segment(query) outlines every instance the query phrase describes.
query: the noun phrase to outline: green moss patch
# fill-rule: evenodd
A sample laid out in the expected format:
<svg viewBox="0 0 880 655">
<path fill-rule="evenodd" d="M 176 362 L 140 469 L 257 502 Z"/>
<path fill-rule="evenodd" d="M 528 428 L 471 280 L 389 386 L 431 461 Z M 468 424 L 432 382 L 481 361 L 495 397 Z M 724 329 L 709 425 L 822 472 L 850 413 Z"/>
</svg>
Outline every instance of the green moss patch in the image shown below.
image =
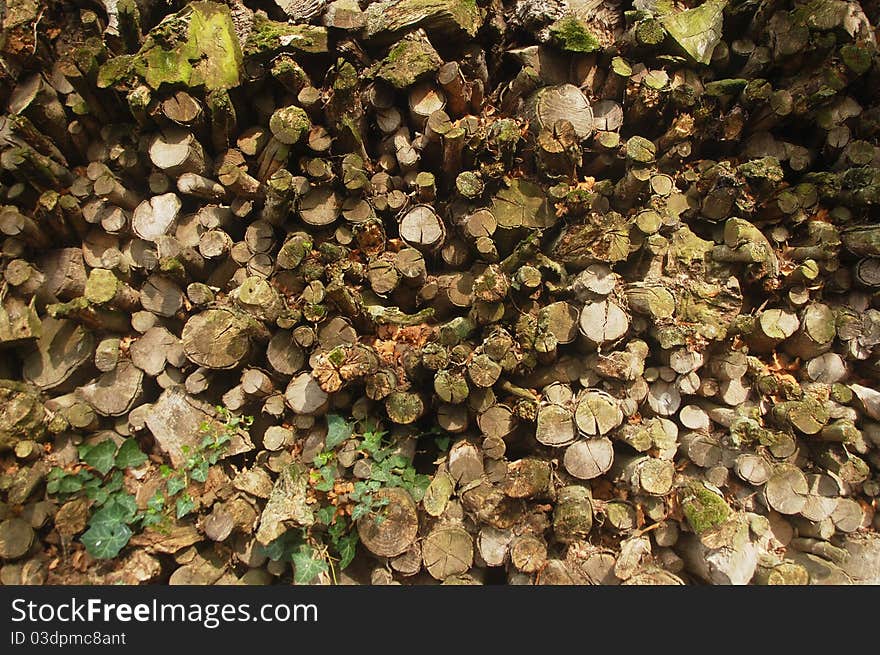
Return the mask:
<svg viewBox="0 0 880 655">
<path fill-rule="evenodd" d="M 391 48 L 387 56 L 380 65 L 375 77 L 385 81 L 398 89 L 406 88 L 427 75 L 436 71 L 443 64 L 442 60 L 430 43 L 422 39 L 404 39 Z"/>
<path fill-rule="evenodd" d="M 309 25 L 292 25 L 287 23 L 275 21 L 256 15 L 251 32 L 244 47 L 244 55 L 250 57 L 271 57 L 283 51 L 296 51 L 311 54 L 320 54 L 328 52 L 327 38 L 327 28 Z"/>
<path fill-rule="evenodd" d="M 124 55 L 110 59 L 99 70 L 98 85 L 104 88 L 131 84 L 133 76 L 138 76 L 152 88 L 157 90 L 164 86 L 204 87 L 209 90 L 233 88 L 239 84 L 242 59 L 242 53 L 228 7 L 218 3 L 205 1 L 191 3 L 177 13 L 168 17 L 148 33 L 140 50 L 134 56 Z"/>
<path fill-rule="evenodd" d="M 697 535 L 701 535 L 724 522 L 730 515 L 731 509 L 723 498 L 700 484 L 692 484 L 685 489 L 682 495 L 682 509 L 690 526 Z"/>
<path fill-rule="evenodd" d="M 599 50 L 601 46 L 598 40 L 578 18 L 570 16 L 559 20 L 550 27 L 551 36 L 556 44 L 565 51 L 587 53 Z"/>
</svg>

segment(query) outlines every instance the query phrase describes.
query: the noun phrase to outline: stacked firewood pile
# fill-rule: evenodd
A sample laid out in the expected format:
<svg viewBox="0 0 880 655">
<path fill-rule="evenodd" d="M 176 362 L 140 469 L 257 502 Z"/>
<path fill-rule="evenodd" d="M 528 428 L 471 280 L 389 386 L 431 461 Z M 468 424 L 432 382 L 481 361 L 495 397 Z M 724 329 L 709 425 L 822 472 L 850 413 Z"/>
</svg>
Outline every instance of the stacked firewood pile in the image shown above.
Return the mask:
<svg viewBox="0 0 880 655">
<path fill-rule="evenodd" d="M 0 257 L 0 554 L 2 583 L 282 583 L 286 582 L 581 584 L 818 584 L 880 581 L 877 505 L 880 489 L 880 114 L 877 4 L 842 0 L 709 0 L 697 2 L 558 0 L 296 0 L 11 2 L 4 9 L 0 91 Z"/>
</svg>

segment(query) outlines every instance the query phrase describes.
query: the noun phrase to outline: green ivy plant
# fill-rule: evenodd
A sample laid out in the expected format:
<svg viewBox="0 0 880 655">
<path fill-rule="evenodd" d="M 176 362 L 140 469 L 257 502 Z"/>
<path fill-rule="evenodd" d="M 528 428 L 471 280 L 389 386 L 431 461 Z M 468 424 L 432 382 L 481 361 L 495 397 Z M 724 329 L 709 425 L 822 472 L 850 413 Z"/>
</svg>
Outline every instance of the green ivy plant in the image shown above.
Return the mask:
<svg viewBox="0 0 880 655">
<path fill-rule="evenodd" d="M 220 405 L 216 409 L 222 423 L 215 421 L 204 421 L 200 427 L 201 439 L 195 448 L 183 447 L 184 465 L 178 470 L 165 465 L 159 467 L 166 484 L 148 502 L 145 510 L 139 512 L 134 496 L 123 489 L 124 471 L 129 468 L 137 468 L 146 462 L 147 458 L 133 438 L 128 438 L 119 446 L 110 438 L 95 444 L 83 444 L 78 447 L 79 465 L 72 472 L 55 466 L 49 473 L 47 480 L 47 493 L 63 501 L 83 496 L 92 502 L 87 530 L 79 537 L 89 554 L 99 559 L 113 559 L 127 545 L 134 532 L 166 522 L 173 506 L 173 515 L 179 519 L 193 511 L 195 503 L 188 491 L 190 481 L 205 482 L 209 469 L 219 460 L 228 444 L 239 429 L 248 429 L 254 420 L 248 416 L 238 417 Z"/>
<path fill-rule="evenodd" d="M 217 463 L 228 445 L 240 429 L 249 429 L 253 422 L 253 416 L 237 416 L 225 407 L 219 405 L 215 407 L 221 422 L 215 421 L 203 421 L 199 428 L 202 438 L 195 448 L 184 445 L 181 450 L 186 459 L 182 467 L 177 469 L 164 464 L 160 468 L 160 473 L 165 480 L 164 489 L 160 488 L 148 502 L 146 513 L 146 526 L 153 525 L 163 522 L 172 506 L 174 515 L 177 519 L 185 517 L 195 509 L 195 503 L 188 490 L 190 481 L 206 482 L 210 467 Z"/>
<path fill-rule="evenodd" d="M 307 584 L 321 574 L 330 574 L 335 581 L 337 572 L 345 569 L 355 557 L 358 538 L 355 522 L 362 517 L 371 516 L 377 523 L 386 519 L 381 509 L 389 502 L 377 493 L 380 489 L 394 487 L 405 488 L 417 503 L 422 500 L 431 478 L 417 472 L 407 458 L 397 453 L 395 447 L 386 439 L 387 433 L 376 423 L 365 421 L 359 424 L 336 414 L 326 416 L 327 428 L 324 450 L 314 458 L 309 474 L 309 483 L 318 501 L 314 526 L 290 530 L 267 546 L 264 550 L 270 559 L 290 561 L 294 567 L 294 581 L 298 584 Z M 338 453 L 349 441 L 354 441 L 360 454 L 370 465 L 369 479 L 353 481 L 339 476 Z"/>
<path fill-rule="evenodd" d="M 140 467 L 148 457 L 142 452 L 133 438 L 128 438 L 119 446 L 110 438 L 95 444 L 83 444 L 78 447 L 80 465 L 74 473 L 55 466 L 49 473 L 47 480 L 47 493 L 63 500 L 79 497 L 87 497 L 92 503 L 88 528 L 79 538 L 91 556 L 101 559 L 114 558 L 128 542 L 134 530 L 142 527 L 146 515 L 138 512 L 134 496 L 123 489 L 124 469 Z"/>
</svg>

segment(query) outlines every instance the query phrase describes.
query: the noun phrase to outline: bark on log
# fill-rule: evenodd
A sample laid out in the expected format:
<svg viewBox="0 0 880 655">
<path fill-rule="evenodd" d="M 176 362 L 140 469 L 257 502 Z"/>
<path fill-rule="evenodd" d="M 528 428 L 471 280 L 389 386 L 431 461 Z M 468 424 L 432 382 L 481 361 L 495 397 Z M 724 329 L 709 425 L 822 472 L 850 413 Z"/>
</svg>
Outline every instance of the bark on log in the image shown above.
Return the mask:
<svg viewBox="0 0 880 655">
<path fill-rule="evenodd" d="M 568 486 L 559 490 L 557 497 L 557 503 L 553 513 L 553 526 L 554 536 L 564 544 L 587 539 L 593 525 L 593 508 L 589 492 L 585 487 L 577 486 Z"/>
</svg>

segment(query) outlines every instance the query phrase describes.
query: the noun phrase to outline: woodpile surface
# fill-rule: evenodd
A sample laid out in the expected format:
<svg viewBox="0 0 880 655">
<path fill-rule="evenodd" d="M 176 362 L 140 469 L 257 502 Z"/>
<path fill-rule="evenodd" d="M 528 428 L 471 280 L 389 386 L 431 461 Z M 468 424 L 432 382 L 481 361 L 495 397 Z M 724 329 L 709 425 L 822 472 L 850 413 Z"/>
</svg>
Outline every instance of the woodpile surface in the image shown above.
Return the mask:
<svg viewBox="0 0 880 655">
<path fill-rule="evenodd" d="M 0 79 L 0 556 L 2 583 L 666 584 L 880 584 L 880 296 L 880 60 L 876 46 L 880 6 L 872 0 L 633 2 L 482 0 L 294 0 L 9 2 L 1 14 Z"/>
</svg>

